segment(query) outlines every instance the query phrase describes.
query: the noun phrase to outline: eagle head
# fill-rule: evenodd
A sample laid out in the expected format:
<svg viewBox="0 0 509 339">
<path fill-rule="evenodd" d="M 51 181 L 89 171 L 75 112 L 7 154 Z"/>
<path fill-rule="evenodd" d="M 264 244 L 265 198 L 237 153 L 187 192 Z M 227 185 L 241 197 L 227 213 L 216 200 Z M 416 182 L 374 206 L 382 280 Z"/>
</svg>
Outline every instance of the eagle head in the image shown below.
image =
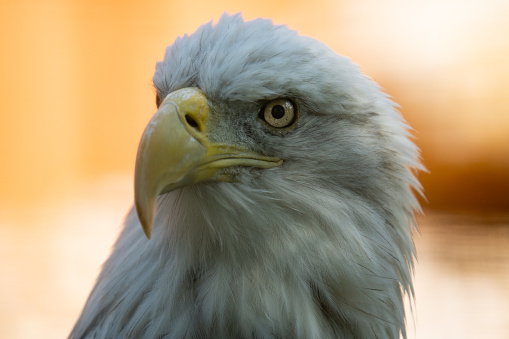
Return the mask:
<svg viewBox="0 0 509 339">
<path fill-rule="evenodd" d="M 240 15 L 225 15 L 216 24 L 206 23 L 194 33 L 179 38 L 167 48 L 164 60 L 157 63 L 153 81 L 157 96 L 157 110 L 143 133 L 138 151 L 135 172 L 135 206 L 126 218 L 124 228 L 71 336 L 139 337 L 198 338 L 214 337 L 343 338 L 390 338 L 405 337 L 404 295 L 413 296 L 412 273 L 415 252 L 412 237 L 414 211 L 420 208 L 411 190 L 421 191 L 414 172 L 421 168 L 418 149 L 410 140 L 407 126 L 391 100 L 348 59 L 335 53 L 322 43 L 262 19 L 244 22 Z"/>
</svg>

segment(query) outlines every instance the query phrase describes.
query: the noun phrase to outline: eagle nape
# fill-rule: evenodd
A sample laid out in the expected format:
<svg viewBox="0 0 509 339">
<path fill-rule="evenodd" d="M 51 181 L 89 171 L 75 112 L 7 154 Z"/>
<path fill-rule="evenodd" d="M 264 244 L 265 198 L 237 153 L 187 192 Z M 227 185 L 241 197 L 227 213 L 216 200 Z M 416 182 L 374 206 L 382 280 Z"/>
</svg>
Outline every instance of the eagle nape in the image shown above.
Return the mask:
<svg viewBox="0 0 509 339">
<path fill-rule="evenodd" d="M 177 38 L 156 67 L 153 81 L 157 94 L 157 110 L 142 135 L 136 159 L 134 205 L 126 217 L 123 228 L 72 331 L 69 338 L 305 338 L 406 338 L 404 300 L 413 298 L 413 286 L 415 213 L 421 210 L 413 192 L 422 193 L 415 173 L 422 169 L 418 149 L 410 139 L 409 128 L 391 100 L 347 58 L 339 55 L 318 41 L 264 19 L 245 22 L 240 15 L 223 15 L 217 23 L 204 24 L 195 33 Z"/>
</svg>

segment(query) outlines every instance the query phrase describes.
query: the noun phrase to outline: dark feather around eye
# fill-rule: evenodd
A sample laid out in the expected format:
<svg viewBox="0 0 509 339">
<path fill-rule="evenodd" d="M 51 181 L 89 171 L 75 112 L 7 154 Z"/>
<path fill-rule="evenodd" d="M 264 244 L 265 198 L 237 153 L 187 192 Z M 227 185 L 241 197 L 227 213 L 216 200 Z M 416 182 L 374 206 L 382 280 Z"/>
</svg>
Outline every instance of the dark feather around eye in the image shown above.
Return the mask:
<svg viewBox="0 0 509 339">
<path fill-rule="evenodd" d="M 156 97 L 155 100 L 157 108 L 159 108 L 160 105 L 162 100 L 159 94 L 160 93 L 156 93 Z"/>
</svg>

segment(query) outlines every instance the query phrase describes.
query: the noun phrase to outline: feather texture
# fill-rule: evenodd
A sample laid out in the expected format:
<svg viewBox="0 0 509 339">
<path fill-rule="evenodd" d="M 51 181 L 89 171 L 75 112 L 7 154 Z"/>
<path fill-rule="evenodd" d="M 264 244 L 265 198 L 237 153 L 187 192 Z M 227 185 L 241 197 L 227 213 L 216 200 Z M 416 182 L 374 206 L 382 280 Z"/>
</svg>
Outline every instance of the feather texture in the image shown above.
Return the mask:
<svg viewBox="0 0 509 339">
<path fill-rule="evenodd" d="M 211 117 L 218 133 L 212 136 L 216 140 L 236 143 L 268 155 L 276 155 L 284 159 L 284 165 L 269 169 L 235 168 L 237 183 L 208 182 L 187 187 L 159 196 L 152 239 L 145 239 L 134 209 L 126 216 L 123 229 L 69 338 L 110 338 L 114 337 L 155 338 L 244 338 L 398 338 L 400 334 L 405 338 L 404 297 L 413 297 L 412 274 L 415 251 L 411 233 L 415 229 L 414 212 L 420 208 L 412 192 L 422 190 L 413 172 L 421 168 L 418 150 L 410 139 L 407 126 L 389 98 L 346 58 L 338 55 L 316 40 L 301 36 L 284 26 L 275 26 L 268 20 L 243 21 L 240 15 L 225 15 L 215 24 L 205 24 L 192 35 L 179 38 L 167 49 L 164 60 L 157 64 L 154 85 L 160 98 L 179 88 L 194 86 L 203 90 L 212 106 Z M 296 127 L 284 133 L 269 131 L 256 119 L 262 101 L 280 97 L 293 98 L 301 112 Z"/>
</svg>

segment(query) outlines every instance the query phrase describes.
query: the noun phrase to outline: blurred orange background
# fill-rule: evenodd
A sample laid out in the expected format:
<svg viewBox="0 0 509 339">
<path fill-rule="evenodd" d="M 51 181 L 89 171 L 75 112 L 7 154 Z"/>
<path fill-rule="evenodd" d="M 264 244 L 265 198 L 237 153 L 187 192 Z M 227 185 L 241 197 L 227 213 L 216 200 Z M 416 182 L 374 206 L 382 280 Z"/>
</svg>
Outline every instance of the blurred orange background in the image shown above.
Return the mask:
<svg viewBox="0 0 509 339">
<path fill-rule="evenodd" d="M 386 90 L 401 106 L 401 112 L 414 129 L 415 141 L 421 149 L 424 163 L 430 172 L 419 175 L 428 200 L 424 208 L 430 215 L 457 214 L 494 216 L 505 223 L 509 205 L 509 3 L 503 0 L 438 0 L 422 1 L 392 0 L 238 1 L 234 0 L 156 1 L 3 0 L 0 4 L 0 155 L 0 264 L 3 272 L 0 281 L 0 337 L 62 337 L 68 333 L 92 285 L 100 264 L 106 258 L 124 214 L 131 204 L 134 161 L 139 137 L 155 109 L 151 79 L 156 61 L 163 58 L 165 47 L 180 35 L 193 32 L 202 23 L 218 19 L 223 12 L 242 12 L 246 20 L 264 16 L 322 41 L 340 54 L 347 55 Z M 509 331 L 508 318 L 502 317 L 501 328 Z M 500 231 L 507 239 L 507 227 Z"/>
</svg>

